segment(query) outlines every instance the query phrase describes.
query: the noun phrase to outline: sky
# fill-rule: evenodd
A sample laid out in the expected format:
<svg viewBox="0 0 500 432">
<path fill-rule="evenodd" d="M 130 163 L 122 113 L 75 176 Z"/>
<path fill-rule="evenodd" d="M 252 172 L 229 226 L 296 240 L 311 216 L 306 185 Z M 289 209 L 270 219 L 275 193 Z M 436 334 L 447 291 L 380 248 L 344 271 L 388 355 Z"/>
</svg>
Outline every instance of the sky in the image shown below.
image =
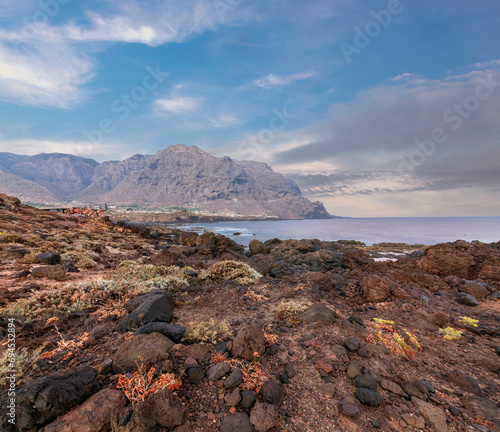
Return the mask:
<svg viewBox="0 0 500 432">
<path fill-rule="evenodd" d="M 194 145 L 217 156 L 228 155 L 237 160 L 258 160 L 296 181 L 308 199 L 322 201 L 331 214 L 356 217 L 437 216 L 500 216 L 500 32 L 498 24 L 499 0 L 456 0 L 449 2 L 430 0 L 251 0 L 0 0 L 0 150 L 20 154 L 69 153 L 102 161 L 123 159 L 138 153 L 151 154 L 176 143 Z"/>
</svg>

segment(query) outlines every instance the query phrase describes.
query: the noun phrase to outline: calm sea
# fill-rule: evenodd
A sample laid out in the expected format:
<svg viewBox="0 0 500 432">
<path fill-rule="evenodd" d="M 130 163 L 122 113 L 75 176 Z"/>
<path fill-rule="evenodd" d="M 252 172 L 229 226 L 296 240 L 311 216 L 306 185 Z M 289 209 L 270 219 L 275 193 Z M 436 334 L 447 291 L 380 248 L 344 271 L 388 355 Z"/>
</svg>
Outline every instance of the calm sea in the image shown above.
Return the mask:
<svg viewBox="0 0 500 432">
<path fill-rule="evenodd" d="M 228 236 L 240 244 L 247 245 L 253 238 L 262 241 L 274 238 L 285 239 L 310 239 L 315 238 L 326 241 L 333 241 L 342 239 L 362 241 L 368 245 L 384 242 L 416 244 L 424 244 L 429 245 L 462 239 L 467 241 L 478 240 L 484 242 L 500 242 L 500 217 L 480 217 L 428 218 L 367 218 L 319 220 L 227 222 L 203 224 L 189 224 L 182 227 L 200 232 L 207 230 Z M 234 235 L 237 231 L 242 235 Z"/>
</svg>

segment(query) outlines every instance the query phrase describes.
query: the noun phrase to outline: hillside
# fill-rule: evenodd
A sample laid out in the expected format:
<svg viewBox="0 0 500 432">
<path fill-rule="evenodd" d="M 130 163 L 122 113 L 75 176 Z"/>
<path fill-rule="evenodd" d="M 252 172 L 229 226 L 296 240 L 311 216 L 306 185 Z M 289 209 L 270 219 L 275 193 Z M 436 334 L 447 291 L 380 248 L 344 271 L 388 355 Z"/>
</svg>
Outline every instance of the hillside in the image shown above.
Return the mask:
<svg viewBox="0 0 500 432">
<path fill-rule="evenodd" d="M 456 242 L 427 247 L 403 246 L 407 253 L 396 261 L 374 261 L 373 250 L 384 251 L 390 243 L 365 247 L 353 241 L 286 240 L 252 241 L 249 252 L 222 234 L 185 232 L 164 226 L 142 227 L 111 223 L 107 218 L 86 218 L 30 208 L 12 197 L 0 195 L 0 397 L 2 428 L 5 432 L 58 431 L 167 432 L 364 432 L 373 430 L 407 432 L 496 431 L 500 425 L 500 406 L 498 300 L 500 296 L 500 243 Z M 7 338 L 16 330 L 17 365 L 14 412 L 9 411 L 9 362 Z"/>
</svg>

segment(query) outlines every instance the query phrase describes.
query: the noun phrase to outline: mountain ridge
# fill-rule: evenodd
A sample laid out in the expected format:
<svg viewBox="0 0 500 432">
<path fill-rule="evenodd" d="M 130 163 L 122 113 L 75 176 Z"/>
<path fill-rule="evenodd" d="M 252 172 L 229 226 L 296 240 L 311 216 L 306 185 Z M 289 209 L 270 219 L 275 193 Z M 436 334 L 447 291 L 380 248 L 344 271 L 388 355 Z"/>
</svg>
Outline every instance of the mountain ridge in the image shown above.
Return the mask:
<svg viewBox="0 0 500 432">
<path fill-rule="evenodd" d="M 137 154 L 121 161 L 107 161 L 100 163 L 95 160 L 61 153 L 48 154 L 44 153 L 32 156 L 16 155 L 12 153 L 0 153 L 0 179 L 5 178 L 9 180 L 0 182 L 0 192 L 21 195 L 24 201 L 39 202 L 29 199 L 29 190 L 37 191 L 36 197 L 48 203 L 54 197 L 62 202 L 101 203 L 116 205 L 136 205 L 160 207 L 171 207 L 181 205 L 188 205 L 205 211 L 237 213 L 246 215 L 273 216 L 285 219 L 331 218 L 321 202 L 313 203 L 303 196 L 295 182 L 274 171 L 266 163 L 250 161 L 237 161 L 227 156 L 216 157 L 196 147 L 179 144 L 161 150 L 153 155 Z"/>
</svg>

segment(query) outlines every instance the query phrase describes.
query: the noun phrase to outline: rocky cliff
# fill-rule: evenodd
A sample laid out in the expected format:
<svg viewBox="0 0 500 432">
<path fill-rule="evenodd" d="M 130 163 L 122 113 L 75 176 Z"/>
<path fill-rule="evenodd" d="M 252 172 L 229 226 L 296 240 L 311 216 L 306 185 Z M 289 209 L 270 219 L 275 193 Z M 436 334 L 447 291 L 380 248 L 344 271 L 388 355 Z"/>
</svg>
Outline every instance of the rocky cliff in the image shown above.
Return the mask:
<svg viewBox="0 0 500 432">
<path fill-rule="evenodd" d="M 5 178 L 0 185 L 0 192 L 20 195 L 25 200 L 36 202 L 54 202 L 53 197 L 62 202 L 76 200 L 82 202 L 105 203 L 119 205 L 141 205 L 153 207 L 189 206 L 219 213 L 230 212 L 248 215 L 272 215 L 288 219 L 317 218 L 330 218 L 321 202 L 312 203 L 302 196 L 299 188 L 294 182 L 275 172 L 267 164 L 248 161 L 240 162 L 227 157 L 217 158 L 194 146 L 179 145 L 170 146 L 154 155 L 136 155 L 123 161 L 98 162 L 70 155 L 56 154 L 42 154 L 34 156 L 21 156 L 8 153 L 0 153 L 0 180 Z M 30 196 L 31 188 L 34 195 Z"/>
</svg>

